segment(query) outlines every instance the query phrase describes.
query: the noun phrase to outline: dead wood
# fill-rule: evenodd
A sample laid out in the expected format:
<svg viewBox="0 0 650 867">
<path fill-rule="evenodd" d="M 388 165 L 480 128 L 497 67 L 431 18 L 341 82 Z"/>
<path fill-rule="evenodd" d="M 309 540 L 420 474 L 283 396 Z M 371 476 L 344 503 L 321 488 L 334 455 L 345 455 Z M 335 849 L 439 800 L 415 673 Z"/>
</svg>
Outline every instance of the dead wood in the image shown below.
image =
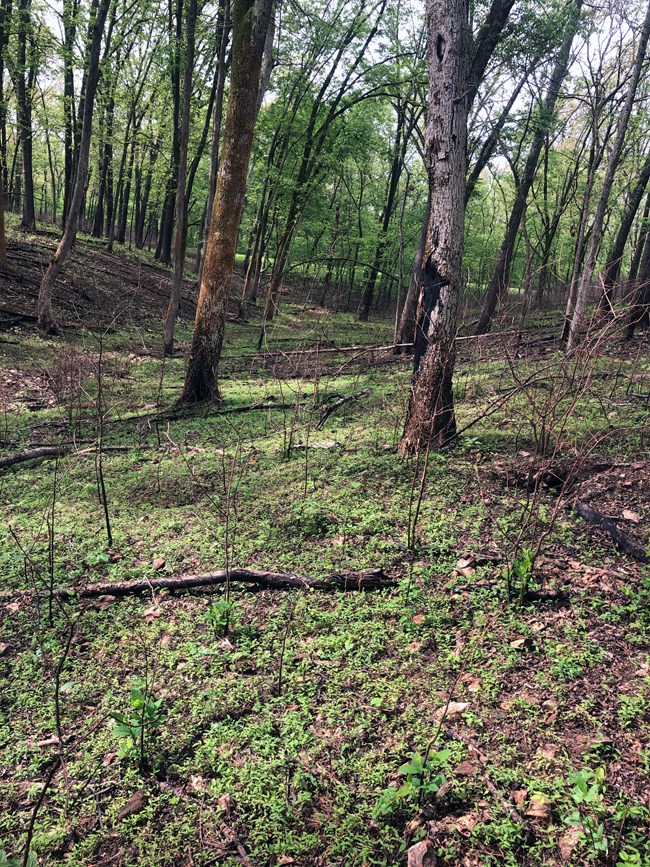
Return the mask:
<svg viewBox="0 0 650 867">
<path fill-rule="evenodd" d="M 342 406 L 348 403 L 370 394 L 370 389 L 367 389 L 348 396 L 340 398 L 333 403 L 323 409 L 318 423 L 316 426 L 316 430 L 320 430 L 324 427 L 325 423 L 330 416 L 331 415 Z"/>
<path fill-rule="evenodd" d="M 181 591 L 224 584 L 228 581 L 247 584 L 262 589 L 282 590 L 299 589 L 349 592 L 391 588 L 396 586 L 396 581 L 388 576 L 380 568 L 353 572 L 337 572 L 318 578 L 310 578 L 288 573 L 279 573 L 241 568 L 233 568 L 203 574 L 160 577 L 133 581 L 99 583 L 77 587 L 65 587 L 57 589 L 54 595 L 59 598 L 93 598 L 106 595 L 117 597 L 140 594 L 163 589 Z M 9 595 L 15 597 L 26 595 L 24 591 Z"/>
<path fill-rule="evenodd" d="M 43 446 L 24 450 L 23 451 L 0 457 L 0 469 L 4 469 L 16 464 L 34 460 L 39 460 L 55 458 L 64 455 L 66 451 L 65 447 L 57 446 Z"/>
<path fill-rule="evenodd" d="M 11 466 L 22 463 L 32 461 L 41 461 L 65 456 L 73 453 L 78 456 L 90 454 L 95 454 L 97 450 L 96 446 L 92 446 L 81 450 L 76 450 L 74 445 L 49 446 L 43 446 L 27 449 L 23 451 L 0 457 L 0 470 L 5 469 Z M 108 446 L 104 445 L 101 452 L 114 451 L 127 451 L 131 449 L 131 446 Z"/>
<path fill-rule="evenodd" d="M 574 505 L 575 512 L 588 522 L 606 531 L 612 538 L 618 547 L 625 553 L 637 560 L 644 563 L 650 562 L 647 552 L 642 545 L 622 531 L 613 521 L 605 516 L 582 501 L 577 501 Z"/>
</svg>

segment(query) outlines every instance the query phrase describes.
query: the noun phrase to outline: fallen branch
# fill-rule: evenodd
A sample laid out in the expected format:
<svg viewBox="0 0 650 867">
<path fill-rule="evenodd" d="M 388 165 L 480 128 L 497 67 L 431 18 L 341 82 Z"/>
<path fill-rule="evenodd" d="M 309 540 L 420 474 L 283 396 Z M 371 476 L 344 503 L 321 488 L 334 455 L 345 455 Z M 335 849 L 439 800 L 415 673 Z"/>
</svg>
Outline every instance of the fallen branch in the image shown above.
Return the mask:
<svg viewBox="0 0 650 867">
<path fill-rule="evenodd" d="M 647 552 L 642 545 L 622 531 L 613 521 L 605 516 L 582 501 L 577 501 L 574 505 L 575 512 L 588 522 L 606 531 L 612 538 L 618 547 L 625 553 L 637 560 L 644 563 L 650 562 Z"/>
<path fill-rule="evenodd" d="M 370 389 L 364 390 L 348 396 L 340 398 L 324 409 L 316 426 L 316 430 L 321 430 L 329 417 L 331 415 L 338 409 L 345 404 L 370 394 Z"/>
<path fill-rule="evenodd" d="M 66 448 L 59 446 L 44 446 L 26 450 L 1 457 L 0 458 L 0 469 L 6 468 L 16 464 L 34 460 L 40 460 L 59 457 L 66 453 Z"/>
<path fill-rule="evenodd" d="M 264 589 L 281 590 L 298 589 L 351 592 L 390 588 L 396 586 L 396 581 L 385 575 L 380 568 L 347 573 L 343 572 L 332 573 L 321 578 L 308 578 L 289 573 L 278 573 L 241 568 L 232 568 L 203 574 L 162 577 L 132 581 L 99 583 L 78 587 L 65 587 L 55 590 L 54 595 L 59 598 L 93 598 L 106 595 L 117 597 L 140 594 L 163 589 L 179 591 L 224 584 L 228 581 L 245 583 Z M 29 590 L 10 594 L 13 598 L 25 595 Z"/>
<path fill-rule="evenodd" d="M 74 453 L 77 457 L 90 454 L 95 454 L 97 451 L 96 445 L 91 447 L 79 450 L 75 450 L 75 446 L 62 446 L 45 446 L 37 447 L 8 455 L 0 458 L 0 470 L 4 469 L 17 464 L 35 460 L 42 460 L 53 459 Z M 124 445 L 110 446 L 105 445 L 101 448 L 103 452 L 112 451 L 128 451 L 133 447 Z"/>
</svg>

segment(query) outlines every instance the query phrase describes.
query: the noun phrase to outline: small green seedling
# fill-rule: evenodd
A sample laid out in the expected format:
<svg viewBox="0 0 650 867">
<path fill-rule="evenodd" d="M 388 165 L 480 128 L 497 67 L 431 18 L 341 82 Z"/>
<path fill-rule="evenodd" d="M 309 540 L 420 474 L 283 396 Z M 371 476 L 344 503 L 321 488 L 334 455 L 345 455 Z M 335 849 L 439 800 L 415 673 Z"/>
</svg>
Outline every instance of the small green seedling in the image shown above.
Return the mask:
<svg viewBox="0 0 650 867">
<path fill-rule="evenodd" d="M 424 799 L 437 793 L 446 781 L 444 774 L 439 770 L 447 764 L 450 754 L 450 750 L 430 751 L 427 758 L 418 753 L 413 753 L 409 761 L 399 768 L 399 773 L 405 777 L 404 782 L 398 787 L 391 786 L 384 791 L 378 801 L 374 811 L 375 817 L 390 815 L 398 805 L 405 803 L 420 805 Z"/>
<path fill-rule="evenodd" d="M 141 766 L 145 764 L 146 741 L 156 729 L 162 725 L 165 715 L 162 709 L 163 699 L 154 699 L 144 687 L 138 686 L 131 689 L 129 715 L 124 715 L 114 712 L 109 715 L 117 722 L 112 732 L 120 739 L 119 758 L 129 758 L 137 749 Z"/>
<path fill-rule="evenodd" d="M 221 598 L 212 604 L 207 611 L 207 620 L 216 637 L 223 637 L 227 635 L 235 606 L 225 598 Z"/>
</svg>

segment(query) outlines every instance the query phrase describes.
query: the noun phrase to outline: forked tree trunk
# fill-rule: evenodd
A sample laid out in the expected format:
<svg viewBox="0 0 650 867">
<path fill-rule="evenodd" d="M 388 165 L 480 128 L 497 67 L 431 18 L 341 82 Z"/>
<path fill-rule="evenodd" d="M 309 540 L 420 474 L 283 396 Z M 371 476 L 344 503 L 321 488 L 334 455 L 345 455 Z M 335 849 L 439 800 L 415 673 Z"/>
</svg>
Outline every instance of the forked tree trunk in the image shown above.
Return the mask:
<svg viewBox="0 0 650 867">
<path fill-rule="evenodd" d="M 440 445 L 455 435 L 456 429 L 453 399 L 453 377 L 459 294 L 461 286 L 466 168 L 468 61 L 468 8 L 466 0 L 426 0 L 429 87 L 426 138 L 426 154 L 431 202 L 417 315 L 414 354 L 414 369 L 404 432 L 399 447 L 400 452 L 416 452 L 430 445 Z"/>
<path fill-rule="evenodd" d="M 228 105 L 217 185 L 208 237 L 189 360 L 181 400 L 188 403 L 218 398 L 217 372 L 222 348 L 229 287 L 234 267 L 237 237 L 244 200 L 257 109 L 263 53 L 274 0 L 236 0 L 232 5 L 232 64 Z"/>
<path fill-rule="evenodd" d="M 610 154 L 592 227 L 581 279 L 576 292 L 575 305 L 570 325 L 567 352 L 571 352 L 580 342 L 585 315 L 589 287 L 595 268 L 602 238 L 606 210 L 613 185 L 615 174 L 621 158 L 625 138 L 639 81 L 644 63 L 650 32 L 650 2 L 648 2 L 645 18 L 629 83 L 624 104 L 620 112 L 615 139 Z"/>
<path fill-rule="evenodd" d="M 185 38 L 184 42 L 185 58 L 183 78 L 183 91 L 181 115 L 181 123 L 174 226 L 172 245 L 173 270 L 170 297 L 165 318 L 164 343 L 164 355 L 169 356 L 173 354 L 174 332 L 180 303 L 186 248 L 186 214 L 187 210 L 186 193 L 188 149 L 195 45 L 195 36 L 197 13 L 197 0 L 188 0 L 186 16 Z"/>
<path fill-rule="evenodd" d="M 90 12 L 91 18 L 86 87 L 83 112 L 82 130 L 74 189 L 63 235 L 40 284 L 37 308 L 38 324 L 41 329 L 50 333 L 56 332 L 57 327 L 52 308 L 52 297 L 53 287 L 59 272 L 75 241 L 84 198 L 88 171 L 94 103 L 99 78 L 100 52 L 105 23 L 111 0 L 93 0 Z"/>
</svg>

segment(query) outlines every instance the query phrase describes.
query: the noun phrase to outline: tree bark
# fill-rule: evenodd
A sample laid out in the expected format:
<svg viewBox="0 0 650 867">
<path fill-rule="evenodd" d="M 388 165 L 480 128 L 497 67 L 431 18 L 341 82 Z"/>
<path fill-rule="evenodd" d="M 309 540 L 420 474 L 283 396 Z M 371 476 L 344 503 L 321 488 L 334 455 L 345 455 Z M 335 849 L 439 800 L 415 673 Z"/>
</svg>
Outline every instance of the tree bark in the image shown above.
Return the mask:
<svg viewBox="0 0 650 867">
<path fill-rule="evenodd" d="M 187 207 L 186 195 L 187 167 L 193 75 L 195 47 L 195 37 L 197 14 L 197 0 L 187 0 L 185 34 L 184 44 L 185 58 L 183 76 L 183 89 L 175 207 L 174 229 L 172 243 L 173 269 L 170 296 L 165 318 L 164 341 L 164 355 L 169 356 L 173 355 L 174 331 L 180 303 L 186 248 L 186 229 Z"/>
<path fill-rule="evenodd" d="M 412 453 L 447 441 L 456 434 L 452 379 L 454 367 L 458 304 L 461 285 L 466 171 L 468 59 L 468 9 L 466 0 L 427 0 L 427 49 L 429 82 L 426 154 L 429 183 L 430 209 L 418 306 L 414 353 L 414 368 L 404 431 L 399 447 L 400 452 Z"/>
<path fill-rule="evenodd" d="M 20 129 L 20 139 L 22 154 L 23 182 L 23 202 L 21 227 L 28 230 L 33 230 L 36 224 L 34 198 L 33 160 L 32 97 L 30 84 L 27 72 L 27 45 L 31 35 L 31 0 L 18 0 L 18 29 L 17 62 L 15 86 L 16 92 L 18 121 Z"/>
<path fill-rule="evenodd" d="M 64 71 L 64 98 L 63 102 L 64 120 L 64 195 L 63 218 L 62 223 L 64 227 L 69 210 L 72 191 L 76 159 L 74 130 L 76 125 L 75 112 L 74 71 L 74 47 L 76 39 L 78 0 L 64 0 L 63 7 L 63 24 L 64 36 L 63 49 Z"/>
<path fill-rule="evenodd" d="M 629 235 L 635 218 L 650 178 L 650 151 L 646 156 L 636 184 L 630 196 L 623 214 L 617 235 L 607 260 L 602 277 L 602 292 L 597 309 L 601 315 L 613 315 L 613 299 L 615 286 L 620 276 L 622 260 Z"/>
<path fill-rule="evenodd" d="M 567 352 L 574 350 L 580 341 L 584 322 L 588 291 L 595 268 L 602 238 L 605 215 L 615 176 L 621 157 L 625 138 L 642 69 L 644 64 L 650 32 L 650 2 L 648 2 L 645 18 L 624 104 L 620 112 L 615 139 L 610 154 L 592 227 L 581 279 L 577 289 L 567 345 Z"/>
<path fill-rule="evenodd" d="M 218 398 L 217 372 L 222 348 L 229 287 L 234 267 L 237 237 L 245 193 L 257 108 L 263 53 L 272 13 L 273 0 L 235 0 L 232 5 L 233 46 L 230 91 L 218 180 L 206 250 L 189 361 L 181 401 L 188 403 Z"/>
<path fill-rule="evenodd" d="M 509 218 L 505 236 L 500 249 L 496 267 L 490 282 L 476 333 L 485 334 L 490 330 L 493 316 L 499 300 L 507 291 L 513 255 L 521 221 L 525 212 L 528 195 L 534 180 L 539 160 L 546 136 L 555 118 L 555 109 L 561 86 L 569 67 L 573 40 L 577 29 L 583 0 L 575 0 L 575 12 L 567 26 L 563 43 L 554 66 L 541 114 L 535 130 L 522 176 L 518 184 L 514 203 Z"/>
<path fill-rule="evenodd" d="M 91 9 L 91 17 L 86 87 L 84 100 L 82 129 L 74 190 L 64 232 L 40 285 L 37 306 L 38 326 L 46 332 L 53 333 L 58 330 L 52 307 L 52 299 L 53 287 L 59 272 L 75 241 L 85 192 L 88 171 L 94 103 L 100 71 L 100 51 L 106 19 L 111 0 L 94 0 Z"/>
</svg>

